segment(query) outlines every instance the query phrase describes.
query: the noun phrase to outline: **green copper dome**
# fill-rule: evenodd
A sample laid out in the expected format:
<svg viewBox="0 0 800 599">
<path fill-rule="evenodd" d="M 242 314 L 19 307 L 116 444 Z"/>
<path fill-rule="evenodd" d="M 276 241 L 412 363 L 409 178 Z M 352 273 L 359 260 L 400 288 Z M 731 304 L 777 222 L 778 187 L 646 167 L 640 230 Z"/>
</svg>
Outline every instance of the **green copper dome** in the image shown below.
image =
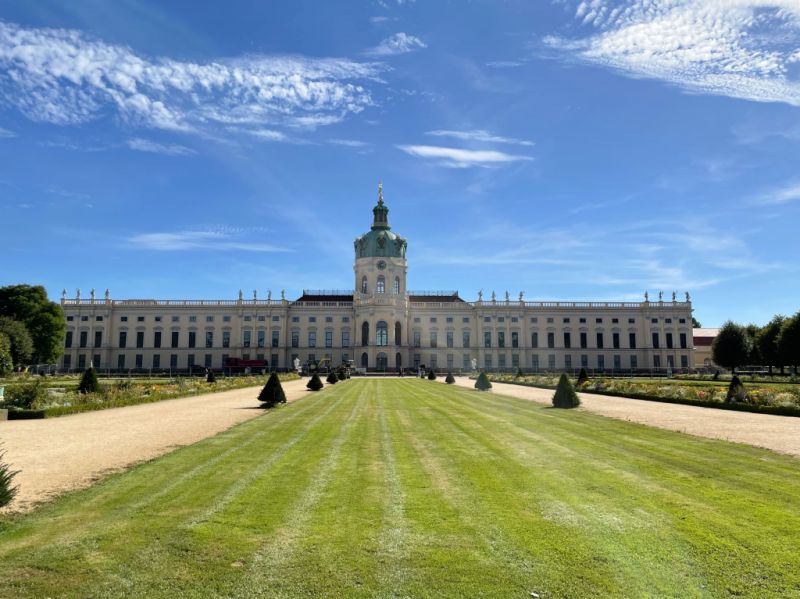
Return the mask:
<svg viewBox="0 0 800 599">
<path fill-rule="evenodd" d="M 356 239 L 354 243 L 356 258 L 379 257 L 394 257 L 405 258 L 407 244 L 406 240 L 392 232 L 388 220 L 388 209 L 383 202 L 382 185 L 378 186 L 378 203 L 373 209 L 374 220 L 370 231 Z"/>
</svg>

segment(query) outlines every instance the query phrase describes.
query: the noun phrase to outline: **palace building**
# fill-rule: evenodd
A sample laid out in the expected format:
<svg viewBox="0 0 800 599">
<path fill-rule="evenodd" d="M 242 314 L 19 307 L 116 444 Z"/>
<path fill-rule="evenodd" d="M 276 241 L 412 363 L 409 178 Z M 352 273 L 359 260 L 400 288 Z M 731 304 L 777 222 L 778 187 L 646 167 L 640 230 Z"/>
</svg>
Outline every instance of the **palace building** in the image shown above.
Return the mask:
<svg viewBox="0 0 800 599">
<path fill-rule="evenodd" d="M 354 291 L 304 291 L 300 297 L 288 300 L 282 291 L 280 299 L 239 296 L 230 300 L 183 300 L 111 299 L 107 290 L 104 298 L 67 297 L 64 291 L 61 302 L 67 318 L 65 352 L 59 365 L 64 370 L 82 370 L 92 363 L 96 368 L 112 370 L 189 370 L 199 367 L 221 369 L 237 360 L 262 362 L 279 371 L 293 367 L 296 357 L 302 364 L 327 359 L 334 366 L 350 361 L 370 371 L 390 371 L 423 365 L 443 370 L 473 370 L 572 371 L 581 368 L 612 372 L 685 370 L 693 366 L 692 306 L 687 292 L 684 300 L 645 297 L 643 302 L 577 302 L 525 301 L 522 293 L 513 300 L 506 291 L 504 298 L 478 296 L 476 301 L 467 301 L 453 291 L 416 292 L 407 290 L 407 240 L 391 229 L 380 185 L 370 230 L 354 240 Z"/>
</svg>

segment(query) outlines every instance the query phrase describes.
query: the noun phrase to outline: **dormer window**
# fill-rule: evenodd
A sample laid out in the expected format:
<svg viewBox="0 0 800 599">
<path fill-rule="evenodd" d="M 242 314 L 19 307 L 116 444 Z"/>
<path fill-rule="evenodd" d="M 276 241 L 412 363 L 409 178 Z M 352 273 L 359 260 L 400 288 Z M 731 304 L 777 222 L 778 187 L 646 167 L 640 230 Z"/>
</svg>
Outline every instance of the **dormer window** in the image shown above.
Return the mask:
<svg viewBox="0 0 800 599">
<path fill-rule="evenodd" d="M 385 292 L 385 278 L 382 274 L 377 278 L 376 293 L 379 294 L 384 294 Z"/>
</svg>

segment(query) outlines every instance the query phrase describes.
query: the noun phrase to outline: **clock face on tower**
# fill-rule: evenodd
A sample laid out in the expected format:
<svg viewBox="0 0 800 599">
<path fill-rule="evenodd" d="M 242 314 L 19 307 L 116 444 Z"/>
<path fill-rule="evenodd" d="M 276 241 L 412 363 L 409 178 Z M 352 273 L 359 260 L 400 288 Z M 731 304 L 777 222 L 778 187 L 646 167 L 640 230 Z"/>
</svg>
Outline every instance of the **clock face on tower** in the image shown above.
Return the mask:
<svg viewBox="0 0 800 599">
<path fill-rule="evenodd" d="M 384 270 L 385 269 L 387 265 L 385 261 L 384 260 L 380 260 L 377 264 L 377 268 L 380 270 Z"/>
</svg>

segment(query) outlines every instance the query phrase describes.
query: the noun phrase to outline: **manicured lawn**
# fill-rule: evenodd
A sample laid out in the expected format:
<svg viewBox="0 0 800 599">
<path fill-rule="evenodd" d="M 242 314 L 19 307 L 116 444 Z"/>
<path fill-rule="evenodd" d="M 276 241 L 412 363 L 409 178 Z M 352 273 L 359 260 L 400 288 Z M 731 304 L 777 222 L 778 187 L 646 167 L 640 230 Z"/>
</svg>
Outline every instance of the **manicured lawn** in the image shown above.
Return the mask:
<svg viewBox="0 0 800 599">
<path fill-rule="evenodd" d="M 534 403 L 417 380 L 351 380 L 242 424 L 222 434 L 110 478 L 87 491 L 71 494 L 26 516 L 7 517 L 0 528 L 1 597 L 317 597 L 530 597 L 531 591 L 545 597 L 783 597 L 800 595 L 800 461 L 763 450 L 691 437 L 574 411 L 559 411 Z"/>
</svg>

